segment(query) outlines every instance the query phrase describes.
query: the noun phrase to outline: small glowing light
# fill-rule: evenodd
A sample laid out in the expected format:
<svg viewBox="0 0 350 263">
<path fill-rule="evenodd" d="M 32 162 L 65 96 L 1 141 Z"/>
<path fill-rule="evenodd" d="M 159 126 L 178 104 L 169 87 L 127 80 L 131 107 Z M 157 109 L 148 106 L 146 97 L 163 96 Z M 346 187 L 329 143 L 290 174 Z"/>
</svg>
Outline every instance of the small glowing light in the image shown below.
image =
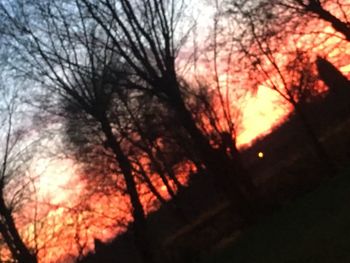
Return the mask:
<svg viewBox="0 0 350 263">
<path fill-rule="evenodd" d="M 167 190 L 166 186 L 163 185 L 161 188 L 161 191 L 165 192 Z"/>
<path fill-rule="evenodd" d="M 263 152 L 259 152 L 258 155 L 258 156 L 261 160 L 264 156 L 264 153 Z"/>
</svg>

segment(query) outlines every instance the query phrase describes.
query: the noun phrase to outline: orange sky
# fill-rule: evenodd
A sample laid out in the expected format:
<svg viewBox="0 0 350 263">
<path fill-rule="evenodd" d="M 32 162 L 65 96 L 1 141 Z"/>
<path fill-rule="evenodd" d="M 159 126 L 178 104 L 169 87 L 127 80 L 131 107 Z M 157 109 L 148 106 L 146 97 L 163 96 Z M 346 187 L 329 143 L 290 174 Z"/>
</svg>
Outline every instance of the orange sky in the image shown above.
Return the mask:
<svg viewBox="0 0 350 263">
<path fill-rule="evenodd" d="M 286 105 L 278 94 L 274 91 L 267 87 L 261 86 L 258 90 L 255 96 L 250 95 L 243 111 L 242 132 L 238 135 L 237 142 L 238 146 L 248 144 L 254 139 L 259 136 L 269 133 L 274 125 L 284 118 L 289 112 L 290 108 Z"/>
</svg>

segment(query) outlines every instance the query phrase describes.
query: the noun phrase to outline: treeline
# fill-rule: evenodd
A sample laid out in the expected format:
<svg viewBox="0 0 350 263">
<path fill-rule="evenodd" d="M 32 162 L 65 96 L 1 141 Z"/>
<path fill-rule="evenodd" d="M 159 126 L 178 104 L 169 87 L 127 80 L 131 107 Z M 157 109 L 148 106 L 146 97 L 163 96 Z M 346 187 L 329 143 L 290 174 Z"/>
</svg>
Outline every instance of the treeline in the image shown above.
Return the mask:
<svg viewBox="0 0 350 263">
<path fill-rule="evenodd" d="M 304 36 L 309 18 L 325 20 L 348 41 L 350 29 L 345 17 L 347 10 L 340 1 L 244 1 L 217 1 L 214 5 L 216 12 L 207 45 L 201 46 L 193 45 L 191 52 L 194 58 L 192 68 L 196 68 L 198 50 L 203 48 L 210 58 L 210 81 L 182 74 L 177 63 L 181 58 L 181 48 L 190 37 L 192 30 L 184 28 L 189 2 L 170 0 L 120 0 L 32 1 L 13 0 L 0 2 L 2 58 L 1 63 L 6 74 L 2 84 L 9 97 L 17 98 L 24 95 L 20 101 L 37 109 L 37 116 L 45 114 L 44 126 L 62 126 L 66 153 L 83 167 L 81 171 L 92 192 L 120 191 L 129 198 L 135 244 L 143 261 L 151 263 L 158 261 L 147 226 L 146 212 L 141 200 L 139 185 L 146 186 L 161 205 L 167 202 L 156 183 L 160 181 L 175 204 L 171 209 L 182 220 L 187 220 L 176 200 L 176 192 L 183 187 L 176 168 L 187 163 L 195 171 L 205 171 L 214 175 L 216 187 L 230 200 L 233 212 L 239 214 L 245 224 L 256 220 L 264 204 L 257 188 L 242 162 L 236 145 L 237 125 L 232 101 L 235 97 L 228 92 L 234 84 L 230 82 L 222 84 L 222 67 L 225 62 L 225 75 L 246 74 L 245 88 L 237 88 L 237 92 L 248 91 L 259 85 L 270 87 L 290 103 L 300 118 L 310 139 L 310 143 L 324 168 L 331 175 L 337 169 L 303 113 L 302 104 L 310 102 L 321 93 L 323 87 L 318 78 L 315 61 L 315 46 L 300 47 L 298 39 Z M 25 245 L 14 224 L 12 205 L 2 200 L 8 196 L 4 191 L 10 175 L 7 169 L 10 145 L 27 142 L 12 139 L 18 134 L 12 129 L 11 116 L 12 99 L 4 112 L 8 128 L 2 132 L 6 135 L 0 189 L 0 232 L 15 262 L 37 262 L 37 249 L 32 249 Z M 10 80 L 25 83 L 16 94 Z M 338 16 L 327 11 L 329 6 L 336 7 Z M 231 33 L 228 25 L 233 25 Z M 289 48 L 283 48 L 288 42 Z M 297 29 L 297 34 L 290 32 Z"/>
</svg>

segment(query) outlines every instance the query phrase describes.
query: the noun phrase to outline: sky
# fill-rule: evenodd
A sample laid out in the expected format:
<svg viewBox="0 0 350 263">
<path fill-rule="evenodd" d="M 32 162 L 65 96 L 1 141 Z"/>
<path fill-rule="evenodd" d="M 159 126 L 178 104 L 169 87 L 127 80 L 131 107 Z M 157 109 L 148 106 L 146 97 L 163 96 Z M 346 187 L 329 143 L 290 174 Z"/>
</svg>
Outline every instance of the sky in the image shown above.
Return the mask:
<svg viewBox="0 0 350 263">
<path fill-rule="evenodd" d="M 249 145 L 252 141 L 258 137 L 268 134 L 276 124 L 279 124 L 290 112 L 290 107 L 284 103 L 280 96 L 274 91 L 269 88 L 264 86 L 260 86 L 256 94 L 248 96 L 247 103 L 243 109 L 242 126 L 242 132 L 238 135 L 237 142 L 238 146 L 244 146 Z"/>
</svg>

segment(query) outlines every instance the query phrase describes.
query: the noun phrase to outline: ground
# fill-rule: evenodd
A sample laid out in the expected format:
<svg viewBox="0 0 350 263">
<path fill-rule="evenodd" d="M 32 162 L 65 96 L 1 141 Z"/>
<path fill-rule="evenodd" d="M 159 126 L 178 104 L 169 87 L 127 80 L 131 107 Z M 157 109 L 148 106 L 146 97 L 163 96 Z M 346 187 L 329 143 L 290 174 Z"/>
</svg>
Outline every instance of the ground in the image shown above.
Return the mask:
<svg viewBox="0 0 350 263">
<path fill-rule="evenodd" d="M 257 225 L 252 227 L 231 247 L 219 252 L 214 256 L 205 262 L 226 263 L 232 262 L 239 263 L 316 263 L 335 263 L 350 262 L 350 169 L 348 168 L 341 172 L 339 176 L 324 181 L 320 187 L 314 191 L 296 200 L 271 216 L 266 217 Z"/>
</svg>

